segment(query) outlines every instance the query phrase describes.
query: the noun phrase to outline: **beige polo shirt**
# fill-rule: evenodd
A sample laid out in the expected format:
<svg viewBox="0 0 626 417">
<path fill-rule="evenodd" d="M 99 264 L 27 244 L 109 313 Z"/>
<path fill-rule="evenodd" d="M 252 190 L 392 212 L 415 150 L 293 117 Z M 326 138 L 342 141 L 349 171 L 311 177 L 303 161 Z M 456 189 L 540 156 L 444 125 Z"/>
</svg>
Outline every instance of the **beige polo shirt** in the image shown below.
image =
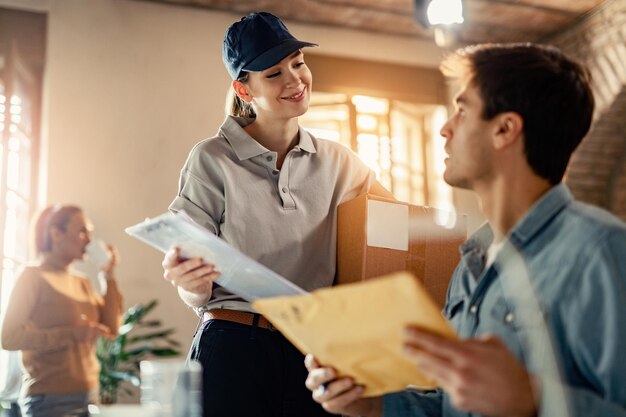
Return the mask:
<svg viewBox="0 0 626 417">
<path fill-rule="evenodd" d="M 228 116 L 216 136 L 200 142 L 192 149 L 181 172 L 178 195 L 169 207 L 172 212 L 183 210 L 196 221 L 244 253 L 306 290 L 311 290 L 332 285 L 335 278 L 337 210 L 338 205 L 368 191 L 376 176 L 351 150 L 338 143 L 317 139 L 300 127 L 300 142 L 287 155 L 280 170 L 276 168 L 277 153 L 268 150 L 248 135 L 242 127 L 254 120 Z M 227 308 L 252 311 L 249 303 L 217 286 L 206 308 Z"/>
</svg>

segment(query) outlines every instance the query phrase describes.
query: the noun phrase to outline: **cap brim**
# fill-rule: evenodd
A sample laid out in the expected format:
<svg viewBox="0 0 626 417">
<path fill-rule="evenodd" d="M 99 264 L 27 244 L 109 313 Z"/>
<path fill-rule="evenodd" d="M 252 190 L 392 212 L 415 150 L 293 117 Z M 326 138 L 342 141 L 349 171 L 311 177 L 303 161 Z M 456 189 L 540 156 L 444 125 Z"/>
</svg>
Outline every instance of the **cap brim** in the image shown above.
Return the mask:
<svg viewBox="0 0 626 417">
<path fill-rule="evenodd" d="M 243 71 L 262 71 L 267 69 L 278 63 L 283 59 L 299 49 L 306 47 L 315 47 L 319 46 L 318 44 L 302 41 L 295 39 L 288 39 L 278 45 L 266 51 L 260 55 L 251 62 L 242 68 Z"/>
</svg>

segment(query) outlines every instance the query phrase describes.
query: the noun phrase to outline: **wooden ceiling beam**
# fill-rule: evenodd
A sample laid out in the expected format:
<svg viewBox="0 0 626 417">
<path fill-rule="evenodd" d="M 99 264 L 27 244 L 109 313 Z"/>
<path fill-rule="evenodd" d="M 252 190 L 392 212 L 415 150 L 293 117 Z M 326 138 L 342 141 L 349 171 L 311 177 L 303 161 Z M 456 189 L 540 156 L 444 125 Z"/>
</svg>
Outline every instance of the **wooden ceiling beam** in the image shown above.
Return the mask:
<svg viewBox="0 0 626 417">
<path fill-rule="evenodd" d="M 254 11 L 264 10 L 273 13 L 287 20 L 308 24 L 348 28 L 377 33 L 432 39 L 432 31 L 417 23 L 414 16 L 414 0 L 232 0 L 142 0 L 153 2 L 223 11 L 241 15 Z M 493 42 L 538 41 L 568 26 L 604 1 L 600 0 L 466 0 L 466 22 L 458 28 L 458 38 L 465 43 Z"/>
<path fill-rule="evenodd" d="M 509 6 L 517 8 L 521 8 L 528 9 L 536 11 L 540 11 L 543 13 L 548 13 L 561 15 L 573 18 L 579 15 L 579 13 L 570 10 L 559 8 L 555 8 L 550 6 L 546 6 L 541 4 L 520 2 L 519 0 L 472 0 L 473 2 L 478 1 L 478 2 L 498 4 Z"/>
</svg>

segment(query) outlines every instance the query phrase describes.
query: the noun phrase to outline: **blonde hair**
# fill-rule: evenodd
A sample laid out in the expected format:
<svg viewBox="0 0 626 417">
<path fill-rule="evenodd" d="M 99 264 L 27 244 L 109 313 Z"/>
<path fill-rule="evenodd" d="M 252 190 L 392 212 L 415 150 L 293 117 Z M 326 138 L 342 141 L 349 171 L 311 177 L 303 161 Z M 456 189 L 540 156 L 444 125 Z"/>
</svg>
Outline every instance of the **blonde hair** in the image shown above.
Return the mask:
<svg viewBox="0 0 626 417">
<path fill-rule="evenodd" d="M 65 230 L 65 228 L 73 216 L 77 213 L 82 213 L 83 211 L 80 207 L 73 205 L 66 205 L 57 204 L 46 207 L 36 218 L 33 229 L 34 239 L 34 249 L 36 254 L 39 255 L 52 251 L 52 241 L 50 232 L 53 227 L 61 230 Z"/>
<path fill-rule="evenodd" d="M 238 117 L 249 118 L 256 118 L 256 114 L 251 104 L 246 102 L 239 97 L 235 92 L 233 88 L 229 88 L 227 96 L 226 105 L 225 111 L 227 115 Z M 248 80 L 248 72 L 243 72 L 241 76 L 236 80 L 245 84 Z"/>
</svg>

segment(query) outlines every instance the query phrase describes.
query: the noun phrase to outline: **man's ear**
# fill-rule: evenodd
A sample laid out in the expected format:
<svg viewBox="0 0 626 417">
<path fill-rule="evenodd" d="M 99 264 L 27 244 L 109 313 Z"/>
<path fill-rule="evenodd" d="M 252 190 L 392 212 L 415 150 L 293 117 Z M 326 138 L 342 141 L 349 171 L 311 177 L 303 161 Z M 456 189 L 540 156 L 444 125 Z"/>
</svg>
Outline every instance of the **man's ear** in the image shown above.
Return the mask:
<svg viewBox="0 0 626 417">
<path fill-rule="evenodd" d="M 520 138 L 521 138 L 524 132 L 524 121 L 520 114 L 515 112 L 505 112 L 496 116 L 495 119 L 493 142 L 495 149 L 503 149 L 515 143 Z"/>
<path fill-rule="evenodd" d="M 232 86 L 234 90 L 236 95 L 244 101 L 244 102 L 249 103 L 252 101 L 252 96 L 248 90 L 247 86 L 242 82 L 238 80 L 236 80 L 232 82 Z"/>
</svg>

